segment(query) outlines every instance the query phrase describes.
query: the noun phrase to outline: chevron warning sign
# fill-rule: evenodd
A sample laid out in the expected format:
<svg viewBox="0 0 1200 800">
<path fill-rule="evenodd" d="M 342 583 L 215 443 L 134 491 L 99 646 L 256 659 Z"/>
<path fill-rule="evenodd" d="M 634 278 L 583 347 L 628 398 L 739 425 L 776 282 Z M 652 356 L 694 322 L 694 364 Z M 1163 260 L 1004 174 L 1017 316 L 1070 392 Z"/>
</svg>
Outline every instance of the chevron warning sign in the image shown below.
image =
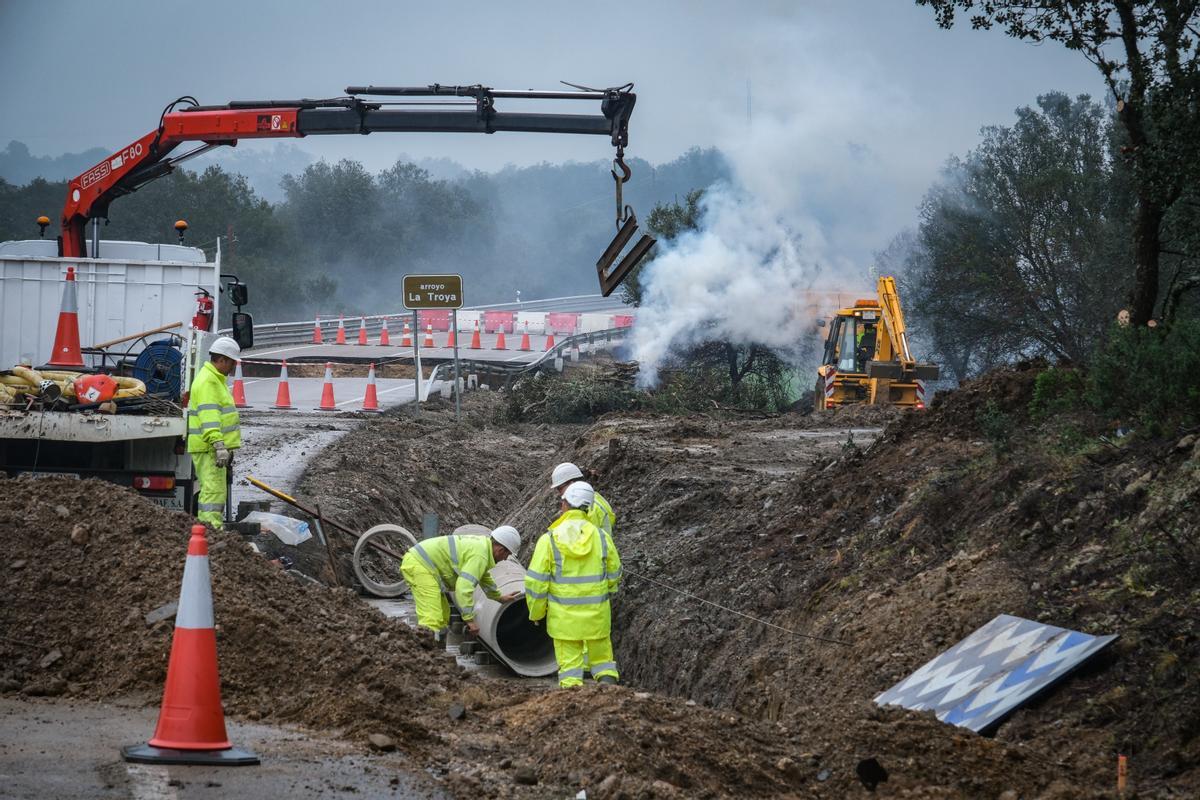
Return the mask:
<svg viewBox="0 0 1200 800">
<path fill-rule="evenodd" d="M 1117 635 L 1093 636 L 1009 615 L 999 615 L 874 699 L 879 706 L 894 705 L 913 710 L 933 710 L 940 721 L 981 732 L 999 722 L 1004 716 L 1084 662 L 1116 639 Z"/>
</svg>

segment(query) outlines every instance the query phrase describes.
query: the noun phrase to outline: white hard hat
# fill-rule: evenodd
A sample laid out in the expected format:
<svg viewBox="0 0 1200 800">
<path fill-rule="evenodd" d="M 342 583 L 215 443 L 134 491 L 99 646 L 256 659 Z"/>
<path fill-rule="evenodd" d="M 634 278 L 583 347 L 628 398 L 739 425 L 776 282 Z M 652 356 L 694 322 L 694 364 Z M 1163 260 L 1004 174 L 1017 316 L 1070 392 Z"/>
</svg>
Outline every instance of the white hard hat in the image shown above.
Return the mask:
<svg viewBox="0 0 1200 800">
<path fill-rule="evenodd" d="M 582 481 L 578 481 L 568 486 L 564 493 L 563 498 L 569 505 L 575 508 L 586 508 L 591 506 L 594 500 L 595 493 L 593 488 L 589 483 Z"/>
<path fill-rule="evenodd" d="M 514 526 L 503 525 L 491 531 L 491 538 L 505 548 L 511 554 L 515 555 L 519 553 L 521 544 L 520 534 Z"/>
<path fill-rule="evenodd" d="M 583 478 L 583 474 L 579 467 L 572 463 L 567 462 L 559 464 L 555 467 L 552 473 L 551 484 L 551 488 L 557 488 L 568 481 Z"/>
<path fill-rule="evenodd" d="M 234 339 L 227 337 L 219 337 L 209 348 L 209 355 L 220 355 L 228 357 L 235 360 L 239 360 L 241 355 L 241 349 Z"/>
</svg>

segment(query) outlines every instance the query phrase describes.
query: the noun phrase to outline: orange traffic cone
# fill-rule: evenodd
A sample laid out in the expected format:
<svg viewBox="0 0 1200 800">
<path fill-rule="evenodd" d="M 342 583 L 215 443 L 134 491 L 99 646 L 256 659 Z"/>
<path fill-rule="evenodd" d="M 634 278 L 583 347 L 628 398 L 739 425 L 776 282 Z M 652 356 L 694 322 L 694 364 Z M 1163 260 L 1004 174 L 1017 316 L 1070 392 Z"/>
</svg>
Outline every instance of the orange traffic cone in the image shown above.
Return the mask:
<svg viewBox="0 0 1200 800">
<path fill-rule="evenodd" d="M 404 325 L 402 338 L 400 346 L 403 347 L 412 347 L 411 333 L 409 323 L 406 321 Z"/>
<path fill-rule="evenodd" d="M 80 367 L 84 365 L 81 353 L 79 331 L 77 293 L 74 266 L 68 266 L 65 280 L 53 349 L 49 366 Z"/>
<path fill-rule="evenodd" d="M 519 349 L 521 351 L 531 351 L 530 339 L 528 329 L 528 322 L 524 322 L 524 330 Z"/>
<path fill-rule="evenodd" d="M 494 346 L 495 350 L 507 350 L 504 327 L 500 327 L 498 330 L 498 334 L 496 342 Z"/>
<path fill-rule="evenodd" d="M 369 343 L 365 323 L 365 317 L 360 317 L 360 327 L 358 333 L 358 339 L 357 343 L 360 345 L 366 345 Z"/>
<path fill-rule="evenodd" d="M 387 322 L 387 317 L 383 316 L 382 326 L 379 343 L 380 346 L 390 346 L 390 337 Z"/>
<path fill-rule="evenodd" d="M 334 400 L 334 393 L 332 381 L 332 364 L 327 362 L 325 370 L 325 374 L 324 383 L 322 391 L 321 403 L 317 410 L 335 411 L 338 410 Z"/>
<path fill-rule="evenodd" d="M 427 328 L 425 337 L 422 346 L 428 348 L 434 348 L 435 345 L 433 337 L 432 324 L 427 322 Z"/>
<path fill-rule="evenodd" d="M 335 342 L 338 345 L 344 345 L 347 343 L 344 325 L 344 315 L 340 315 L 338 325 Z"/>
<path fill-rule="evenodd" d="M 552 332 L 547 335 L 545 346 L 545 351 L 551 351 L 555 346 L 555 342 L 553 333 Z"/>
<path fill-rule="evenodd" d="M 147 744 L 123 747 L 121 752 L 126 761 L 145 763 L 224 765 L 249 765 L 261 763 L 255 754 L 233 747 L 228 738 L 221 701 L 216 638 L 214 623 L 205 525 L 197 524 L 192 526 L 177 609 L 167 677 L 156 732 Z"/>
<path fill-rule="evenodd" d="M 454 348 L 456 345 L 456 333 L 455 326 L 452 324 L 449 329 L 445 347 L 450 348 Z"/>
<path fill-rule="evenodd" d="M 319 316 L 316 316 L 312 341 L 313 344 L 323 344 L 323 339 Z"/>
<path fill-rule="evenodd" d="M 481 344 L 479 323 L 476 319 L 475 323 L 470 346 L 471 349 L 481 349 Z"/>
<path fill-rule="evenodd" d="M 361 411 L 379 412 L 380 408 L 378 402 L 377 391 L 375 379 L 375 365 L 372 363 L 369 367 L 367 385 Z"/>
<path fill-rule="evenodd" d="M 234 404 L 236 408 L 251 408 L 246 399 L 240 360 L 235 363 L 235 369 L 234 380 L 232 390 L 232 396 L 234 400 Z"/>
<path fill-rule="evenodd" d="M 289 410 L 296 408 L 291 404 L 286 359 L 283 359 L 277 392 L 277 398 L 273 408 Z"/>
</svg>

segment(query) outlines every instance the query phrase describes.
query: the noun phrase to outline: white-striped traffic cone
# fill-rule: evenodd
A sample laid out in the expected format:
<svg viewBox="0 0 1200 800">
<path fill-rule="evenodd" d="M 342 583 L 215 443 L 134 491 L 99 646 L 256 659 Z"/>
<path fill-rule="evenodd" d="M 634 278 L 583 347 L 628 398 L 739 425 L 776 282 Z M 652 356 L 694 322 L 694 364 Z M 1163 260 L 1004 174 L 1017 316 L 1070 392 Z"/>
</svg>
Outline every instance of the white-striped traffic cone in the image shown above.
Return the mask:
<svg viewBox="0 0 1200 800">
<path fill-rule="evenodd" d="M 83 367 L 84 363 L 81 355 L 75 270 L 74 266 L 68 266 L 65 279 L 52 354 L 48 365 L 60 367 Z"/>
<path fill-rule="evenodd" d="M 175 620 L 175 626 L 160 715 L 154 736 L 145 744 L 121 748 L 126 761 L 145 763 L 224 765 L 250 765 L 259 763 L 258 757 L 250 752 L 234 748 L 228 739 L 220 696 L 220 684 L 205 525 L 197 524 L 192 526 Z"/>
</svg>

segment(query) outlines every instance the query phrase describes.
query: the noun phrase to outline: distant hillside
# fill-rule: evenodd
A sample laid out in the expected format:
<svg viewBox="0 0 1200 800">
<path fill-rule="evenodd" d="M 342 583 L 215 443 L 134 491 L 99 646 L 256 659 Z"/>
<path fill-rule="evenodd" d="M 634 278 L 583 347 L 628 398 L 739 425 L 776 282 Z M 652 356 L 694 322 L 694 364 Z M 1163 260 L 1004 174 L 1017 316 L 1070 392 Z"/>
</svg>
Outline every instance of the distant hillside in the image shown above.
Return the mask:
<svg viewBox="0 0 1200 800">
<path fill-rule="evenodd" d="M 4 150 L 0 150 L 0 177 L 15 185 L 24 185 L 39 177 L 49 181 L 68 179 L 83 172 L 109 155 L 109 151 L 99 148 L 92 148 L 79 153 L 67 153 L 57 156 L 34 156 L 23 142 L 12 140 Z"/>
</svg>

